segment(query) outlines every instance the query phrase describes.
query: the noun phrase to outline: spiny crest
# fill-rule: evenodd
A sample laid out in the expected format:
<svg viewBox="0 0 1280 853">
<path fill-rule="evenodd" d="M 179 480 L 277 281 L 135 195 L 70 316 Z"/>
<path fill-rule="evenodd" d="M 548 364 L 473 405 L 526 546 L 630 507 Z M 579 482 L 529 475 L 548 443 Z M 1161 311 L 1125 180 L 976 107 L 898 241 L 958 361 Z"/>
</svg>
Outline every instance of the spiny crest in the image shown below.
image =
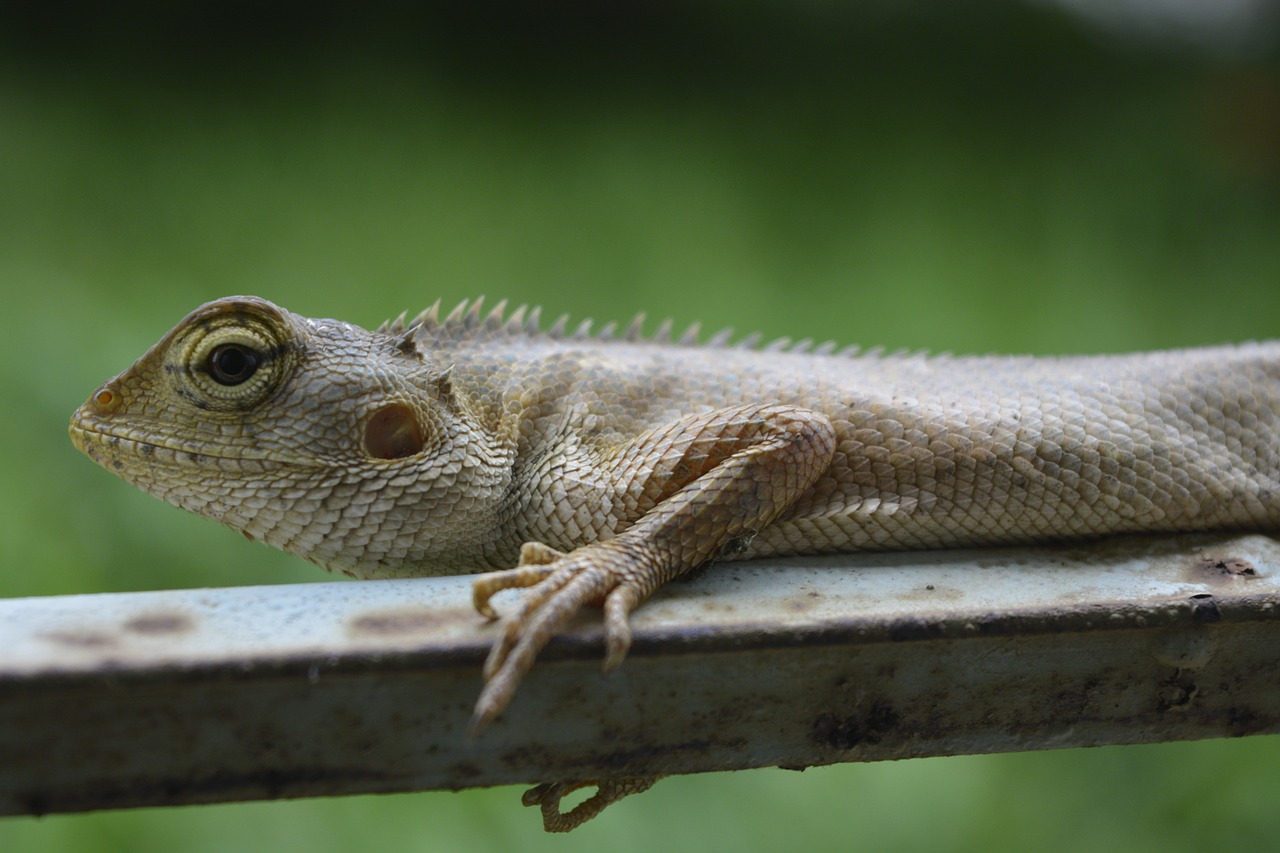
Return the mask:
<svg viewBox="0 0 1280 853">
<path fill-rule="evenodd" d="M 592 319 L 585 319 L 571 328 L 568 314 L 561 314 L 545 331 L 541 326 L 541 308 L 521 304 L 509 312 L 507 300 L 500 301 L 486 313 L 484 309 L 484 296 L 472 300 L 464 300 L 442 317 L 440 299 L 409 321 L 406 311 L 379 326 L 376 331 L 397 338 L 397 347 L 411 352 L 415 341 L 444 335 L 471 338 L 520 337 L 578 341 L 615 341 L 743 350 L 852 357 L 860 355 L 881 356 L 881 349 L 864 351 L 856 345 L 839 348 L 833 340 L 816 344 L 810 337 L 794 342 L 785 336 L 763 344 L 760 333 L 752 333 L 734 341 L 734 329 L 724 328 L 700 344 L 701 324 L 694 322 L 677 336 L 673 335 L 674 326 L 671 319 L 664 319 L 650 336 L 643 333 L 646 314 L 638 313 L 619 334 L 619 325 L 611 321 L 594 331 Z"/>
</svg>

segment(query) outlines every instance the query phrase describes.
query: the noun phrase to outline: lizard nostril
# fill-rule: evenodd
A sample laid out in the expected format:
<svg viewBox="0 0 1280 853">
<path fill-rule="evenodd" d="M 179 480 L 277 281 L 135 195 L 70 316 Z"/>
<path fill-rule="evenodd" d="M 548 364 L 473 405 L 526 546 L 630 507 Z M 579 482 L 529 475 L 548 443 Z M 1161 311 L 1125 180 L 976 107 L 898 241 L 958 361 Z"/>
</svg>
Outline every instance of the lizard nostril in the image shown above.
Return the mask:
<svg viewBox="0 0 1280 853">
<path fill-rule="evenodd" d="M 108 387 L 104 387 L 94 394 L 92 398 L 95 407 L 99 413 L 109 413 L 114 411 L 119 405 L 119 396 L 112 390 Z"/>
</svg>

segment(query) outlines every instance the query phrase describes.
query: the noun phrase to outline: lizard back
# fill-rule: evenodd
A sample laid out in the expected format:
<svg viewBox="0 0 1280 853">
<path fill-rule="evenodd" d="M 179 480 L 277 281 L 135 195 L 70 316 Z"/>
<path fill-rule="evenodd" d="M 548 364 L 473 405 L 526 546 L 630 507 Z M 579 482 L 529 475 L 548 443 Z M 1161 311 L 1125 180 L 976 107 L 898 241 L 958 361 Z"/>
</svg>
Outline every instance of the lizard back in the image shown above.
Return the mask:
<svg viewBox="0 0 1280 853">
<path fill-rule="evenodd" d="M 231 297 L 196 310 L 128 370 L 99 389 L 73 418 L 72 437 L 93 459 L 155 495 L 326 566 L 362 576 L 456 572 L 511 564 L 522 541 L 536 540 L 564 550 L 618 534 L 677 486 L 666 457 L 692 450 L 675 444 L 649 459 L 646 441 L 726 407 L 780 404 L 814 412 L 834 428 L 836 449 L 822 475 L 772 522 L 736 540 L 723 557 L 998 544 L 1123 532 L 1280 527 L 1280 344 L 1271 342 L 1127 355 L 1054 357 L 836 353 L 830 345 L 731 343 L 725 334 L 699 345 L 692 334 L 672 342 L 666 328 L 646 339 L 637 321 L 621 333 L 570 332 L 563 320 L 542 331 L 535 311 L 481 311 L 478 300 L 442 318 L 436 306 L 409 323 L 402 317 L 372 332 L 338 321 L 305 319 L 253 297 Z M 236 345 L 258 354 L 257 373 L 241 385 L 219 385 L 216 358 Z M 269 379 L 255 394 L 227 395 L 265 376 Z"/>
</svg>

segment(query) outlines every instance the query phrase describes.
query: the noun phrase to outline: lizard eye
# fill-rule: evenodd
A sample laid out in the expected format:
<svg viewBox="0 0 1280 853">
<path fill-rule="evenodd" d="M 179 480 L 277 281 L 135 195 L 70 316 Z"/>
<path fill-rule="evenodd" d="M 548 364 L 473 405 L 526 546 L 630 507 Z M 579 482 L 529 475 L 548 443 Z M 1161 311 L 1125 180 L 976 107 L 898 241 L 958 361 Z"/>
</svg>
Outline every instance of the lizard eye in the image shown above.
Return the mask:
<svg viewBox="0 0 1280 853">
<path fill-rule="evenodd" d="M 271 316 L 258 316 L 245 310 L 240 313 L 214 317 L 208 322 L 195 324 L 173 343 L 166 364 L 167 373 L 177 385 L 176 389 L 182 398 L 201 410 L 240 413 L 250 410 L 268 398 L 288 376 L 295 359 L 295 351 L 287 329 L 280 329 Z"/>
<path fill-rule="evenodd" d="M 212 350 L 207 361 L 208 372 L 217 383 L 228 387 L 239 385 L 252 377 L 262 361 L 260 353 L 253 349 L 239 344 L 223 344 Z"/>
</svg>

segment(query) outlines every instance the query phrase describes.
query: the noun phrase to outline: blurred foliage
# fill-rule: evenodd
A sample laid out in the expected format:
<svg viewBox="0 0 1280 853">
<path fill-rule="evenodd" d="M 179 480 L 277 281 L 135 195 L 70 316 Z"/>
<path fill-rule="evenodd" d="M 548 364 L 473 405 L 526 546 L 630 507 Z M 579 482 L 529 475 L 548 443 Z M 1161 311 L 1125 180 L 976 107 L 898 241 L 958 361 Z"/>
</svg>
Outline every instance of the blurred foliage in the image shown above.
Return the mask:
<svg viewBox="0 0 1280 853">
<path fill-rule="evenodd" d="M 640 3 L 607 12 L 561 3 L 535 14 L 522 6 L 438 7 L 358 17 L 339 4 L 143 4 L 131 8 L 16 2 L 0 7 L 0 277 L 6 300 L 0 364 L 3 391 L 0 595 L 21 596 L 152 588 L 330 580 L 315 569 L 153 501 L 79 458 L 64 436 L 70 410 L 198 303 L 233 292 L 255 292 L 303 313 L 372 325 L 403 310 L 484 293 L 583 316 L 623 320 L 635 312 L 781 335 L 940 350 L 1109 351 L 1277 336 L 1280 313 L 1280 75 L 1274 51 L 1243 59 L 1097 34 L 1046 5 Z M 544 838 L 511 789 L 0 820 L 0 850 L 31 851 L 411 848 L 708 849 L 1109 849 L 1170 851 L 1259 845 L 1280 830 L 1269 803 L 1280 740 L 1225 741 L 669 779 L 566 839 Z"/>
</svg>

